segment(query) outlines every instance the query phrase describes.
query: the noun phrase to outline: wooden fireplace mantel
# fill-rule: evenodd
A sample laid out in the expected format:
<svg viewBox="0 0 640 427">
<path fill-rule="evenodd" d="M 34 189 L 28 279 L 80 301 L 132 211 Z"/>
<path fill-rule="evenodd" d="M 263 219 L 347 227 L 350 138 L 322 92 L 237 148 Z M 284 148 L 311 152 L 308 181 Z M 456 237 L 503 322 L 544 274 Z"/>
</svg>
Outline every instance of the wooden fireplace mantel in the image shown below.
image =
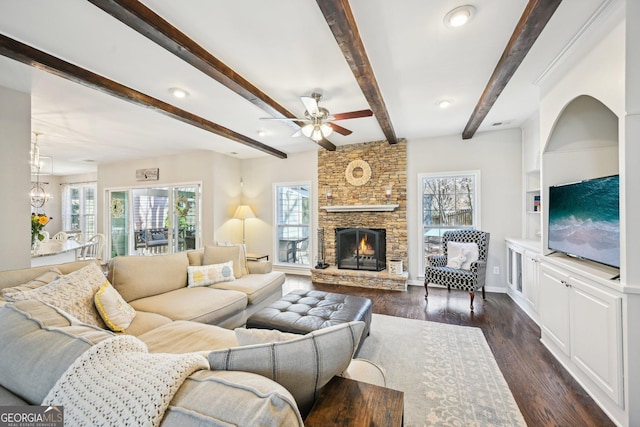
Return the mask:
<svg viewBox="0 0 640 427">
<path fill-rule="evenodd" d="M 400 206 L 397 204 L 384 204 L 380 205 L 333 205 L 321 206 L 320 208 L 325 210 L 328 212 L 389 212 L 393 211 Z"/>
</svg>

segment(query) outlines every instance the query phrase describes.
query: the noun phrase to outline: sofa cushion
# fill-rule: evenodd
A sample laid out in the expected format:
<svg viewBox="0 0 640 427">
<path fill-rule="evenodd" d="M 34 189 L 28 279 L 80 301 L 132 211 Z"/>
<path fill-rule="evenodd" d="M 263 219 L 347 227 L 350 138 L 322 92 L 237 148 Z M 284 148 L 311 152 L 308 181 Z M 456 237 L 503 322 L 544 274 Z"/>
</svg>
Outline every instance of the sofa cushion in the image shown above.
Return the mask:
<svg viewBox="0 0 640 427">
<path fill-rule="evenodd" d="M 239 291 L 246 294 L 249 304 L 257 304 L 266 299 L 278 290 L 280 290 L 286 278 L 284 272 L 274 271 L 264 274 L 250 274 L 229 282 L 221 282 L 208 286 L 214 289 L 222 289 Z"/>
<path fill-rule="evenodd" d="M 25 406 L 30 404 L 16 395 L 10 391 L 0 385 L 0 406 Z"/>
<path fill-rule="evenodd" d="M 210 369 L 247 371 L 265 376 L 283 385 L 294 397 L 303 416 L 310 410 L 321 389 L 336 375 L 340 374 L 347 368 L 358 345 L 365 323 L 357 321 L 345 323 L 311 332 L 299 338 L 281 342 L 261 344 L 216 351 L 209 354 Z"/>
<path fill-rule="evenodd" d="M 129 335 L 138 336 L 153 329 L 172 322 L 170 318 L 156 313 L 140 311 L 136 311 L 136 315 L 127 329 L 126 329 L 125 333 Z"/>
<path fill-rule="evenodd" d="M 149 352 L 156 353 L 183 353 L 205 351 L 209 352 L 215 350 L 238 346 L 235 334 L 231 330 L 212 325 L 188 321 L 175 321 L 149 331 L 137 337 L 147 345 Z"/>
<path fill-rule="evenodd" d="M 94 301 L 99 314 L 109 329 L 116 332 L 123 332 L 128 328 L 136 314 L 135 309 L 128 304 L 120 295 L 111 284 L 107 281 L 100 287 L 94 296 Z"/>
<path fill-rule="evenodd" d="M 0 384 L 7 389 L 31 404 L 40 404 L 48 392 L 59 378 L 77 357 L 96 343 L 113 336 L 113 333 L 88 325 L 70 325 L 69 320 L 57 310 L 38 301 L 32 300 L 7 304 L 0 308 L 0 377 Z"/>
<path fill-rule="evenodd" d="M 217 283 L 235 280 L 233 269 L 233 261 L 229 261 L 224 263 L 199 266 L 187 266 L 188 280 L 188 287 L 208 286 Z"/>
<path fill-rule="evenodd" d="M 85 323 L 104 328 L 105 324 L 99 314 L 94 303 L 94 296 L 99 287 L 108 281 L 98 265 L 92 263 L 84 267 L 61 277 L 46 285 L 33 289 L 21 292 L 5 293 L 5 300 L 10 301 L 19 301 L 33 299 L 55 306 L 68 313 Z"/>
<path fill-rule="evenodd" d="M 7 294 L 18 292 L 22 292 L 37 288 L 44 285 L 48 284 L 62 276 L 62 272 L 56 267 L 50 267 L 48 270 L 36 278 L 32 279 L 25 283 L 14 287 L 6 288 L 1 290 L 2 295 Z"/>
<path fill-rule="evenodd" d="M 157 313 L 174 320 L 189 320 L 215 324 L 235 314 L 244 310 L 247 304 L 247 296 L 241 292 L 212 289 L 207 287 L 185 288 L 180 289 L 153 296 L 129 302 L 137 310 Z"/>
<path fill-rule="evenodd" d="M 284 387 L 262 376 L 244 372 L 208 371 L 200 371 L 190 375 L 174 396 L 160 426 L 201 426 L 208 425 L 241 426 L 272 426 L 303 427 L 303 421 L 292 396 Z"/>
<path fill-rule="evenodd" d="M 218 264 L 230 261 L 233 261 L 234 275 L 236 279 L 244 276 L 244 265 L 246 265 L 246 261 L 243 257 L 239 246 L 206 246 L 204 250 L 203 265 Z"/>
<path fill-rule="evenodd" d="M 247 267 L 247 252 L 245 244 L 238 244 L 230 242 L 223 242 L 215 241 L 214 246 L 238 247 L 240 254 L 240 265 L 243 275 L 249 274 L 249 271 Z"/>
<path fill-rule="evenodd" d="M 187 255 L 190 267 L 191 266 L 199 266 L 203 265 L 204 249 L 203 247 L 202 249 L 192 250 L 187 251 Z"/>
<path fill-rule="evenodd" d="M 174 290 L 187 287 L 187 273 L 188 259 L 185 252 L 175 254 L 154 256 L 118 256 L 111 260 L 108 279 L 121 296 L 128 302 L 142 298 L 158 295 Z"/>
<path fill-rule="evenodd" d="M 50 270 L 52 266 L 40 266 L 28 268 L 0 271 L 0 289 L 22 285 Z M 83 260 L 55 265 L 63 274 L 68 274 L 85 266 L 91 263 L 100 265 L 99 260 Z"/>
<path fill-rule="evenodd" d="M 243 327 L 234 329 L 236 339 L 239 346 L 243 346 L 266 343 L 287 341 L 293 339 L 300 338 L 302 335 L 292 333 L 284 332 L 274 329 L 258 329 L 250 328 L 248 329 Z"/>
</svg>

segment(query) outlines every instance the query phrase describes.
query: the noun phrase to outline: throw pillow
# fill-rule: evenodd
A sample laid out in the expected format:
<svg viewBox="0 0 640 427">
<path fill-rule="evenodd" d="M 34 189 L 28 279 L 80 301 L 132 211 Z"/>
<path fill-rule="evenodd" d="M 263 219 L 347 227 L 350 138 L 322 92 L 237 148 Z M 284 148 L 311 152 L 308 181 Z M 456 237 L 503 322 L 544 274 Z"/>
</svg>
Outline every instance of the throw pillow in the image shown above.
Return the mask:
<svg viewBox="0 0 640 427">
<path fill-rule="evenodd" d="M 479 257 L 479 249 L 476 243 L 467 243 L 468 247 L 464 250 L 468 252 L 466 256 L 466 259 L 461 268 L 465 270 L 470 270 L 471 264 L 478 261 Z"/>
<path fill-rule="evenodd" d="M 48 271 L 24 284 L 17 286 L 9 288 L 5 288 L 0 291 L 1 295 L 9 294 L 17 292 L 21 292 L 29 290 L 34 289 L 47 284 L 53 281 L 62 276 L 62 272 L 56 267 L 51 267 Z"/>
<path fill-rule="evenodd" d="M 240 246 L 206 246 L 204 252 L 202 265 L 204 265 L 225 263 L 223 262 L 233 261 L 234 278 L 240 278 L 244 276 L 242 260 L 246 263 L 246 259 L 242 255 Z"/>
<path fill-rule="evenodd" d="M 136 314 L 135 309 L 129 305 L 109 282 L 105 280 L 105 283 L 99 288 L 94 297 L 95 305 L 101 317 L 109 329 L 115 332 L 124 332 L 128 328 Z"/>
<path fill-rule="evenodd" d="M 188 280 L 188 287 L 208 286 L 215 283 L 235 280 L 233 268 L 234 264 L 232 260 L 221 264 L 212 264 L 200 266 L 187 266 Z"/>
<path fill-rule="evenodd" d="M 248 267 L 246 257 L 247 259 L 247 252 L 245 244 L 237 244 L 230 242 L 223 242 L 215 241 L 214 244 L 216 246 L 227 246 L 238 247 L 240 251 L 240 267 L 244 276 L 250 274 Z"/>
<path fill-rule="evenodd" d="M 35 299 L 58 308 L 70 314 L 83 322 L 103 329 L 105 325 L 94 304 L 94 296 L 99 287 L 107 281 L 101 268 L 95 263 L 90 263 L 89 265 L 58 278 L 50 283 L 31 290 L 3 295 L 7 301 L 18 301 Z"/>
<path fill-rule="evenodd" d="M 234 330 L 235 336 L 239 346 L 244 346 L 258 344 L 287 341 L 293 339 L 300 338 L 302 335 L 292 333 L 282 332 L 278 330 L 245 328 L 236 328 Z"/>
<path fill-rule="evenodd" d="M 308 413 L 322 388 L 335 376 L 343 372 L 348 366 L 357 347 L 365 326 L 365 322 L 355 321 L 333 326 L 311 332 L 299 338 L 286 341 L 238 347 L 216 351 L 209 353 L 209 360 L 212 370 L 240 370 L 259 374 L 271 379 L 284 386 L 293 395 L 304 418 Z"/>
<path fill-rule="evenodd" d="M 471 243 L 448 241 L 447 244 L 447 267 L 469 270 L 472 262 L 478 261 L 479 256 L 479 250 L 477 244 L 472 242 Z M 454 267 L 452 265 L 459 265 L 460 266 Z"/>
</svg>

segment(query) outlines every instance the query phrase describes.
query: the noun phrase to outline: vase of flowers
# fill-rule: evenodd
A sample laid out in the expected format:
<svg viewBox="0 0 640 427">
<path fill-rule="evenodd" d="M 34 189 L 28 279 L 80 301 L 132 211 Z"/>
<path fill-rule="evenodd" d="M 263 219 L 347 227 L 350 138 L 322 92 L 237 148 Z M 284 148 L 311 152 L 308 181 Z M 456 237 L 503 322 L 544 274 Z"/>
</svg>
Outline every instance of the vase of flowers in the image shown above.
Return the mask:
<svg viewBox="0 0 640 427">
<path fill-rule="evenodd" d="M 36 244 L 44 239 L 44 235 L 40 233 L 46 225 L 52 218 L 47 216 L 46 214 L 42 214 L 32 213 L 31 218 L 31 239 L 32 249 L 35 248 Z"/>
</svg>

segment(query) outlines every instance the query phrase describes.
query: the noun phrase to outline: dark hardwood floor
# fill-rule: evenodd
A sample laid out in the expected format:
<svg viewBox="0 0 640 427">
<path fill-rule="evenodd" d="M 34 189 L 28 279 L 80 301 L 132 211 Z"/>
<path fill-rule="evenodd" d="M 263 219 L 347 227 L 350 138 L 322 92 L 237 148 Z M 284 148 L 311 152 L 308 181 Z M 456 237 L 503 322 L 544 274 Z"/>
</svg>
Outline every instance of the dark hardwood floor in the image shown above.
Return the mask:
<svg viewBox="0 0 640 427">
<path fill-rule="evenodd" d="M 590 427 L 615 426 L 582 388 L 555 359 L 540 342 L 540 329 L 506 294 L 488 293 L 484 301 L 478 293 L 475 299 L 475 313 L 469 311 L 469 293 L 429 287 L 429 300 L 425 301 L 423 287 L 409 286 L 407 292 L 378 290 L 345 286 L 316 284 L 312 283 L 310 277 L 288 275 L 284 290 L 285 294 L 293 289 L 315 289 L 367 297 L 373 301 L 373 313 L 481 328 L 499 366 L 526 421 L 529 426 Z"/>
</svg>

